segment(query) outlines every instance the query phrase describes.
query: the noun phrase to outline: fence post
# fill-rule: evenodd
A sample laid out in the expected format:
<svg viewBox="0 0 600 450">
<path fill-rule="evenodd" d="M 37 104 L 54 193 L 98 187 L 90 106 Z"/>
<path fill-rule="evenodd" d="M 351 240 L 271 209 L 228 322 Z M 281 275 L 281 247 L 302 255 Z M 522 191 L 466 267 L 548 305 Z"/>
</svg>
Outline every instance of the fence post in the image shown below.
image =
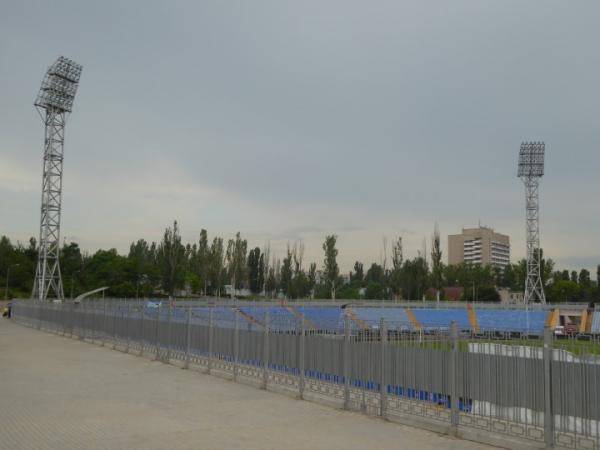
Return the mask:
<svg viewBox="0 0 600 450">
<path fill-rule="evenodd" d="M 69 329 L 69 338 L 73 338 L 74 318 L 74 302 L 71 302 L 69 307 L 68 317 Z"/>
<path fill-rule="evenodd" d="M 172 310 L 173 312 L 172 303 L 170 299 L 169 301 L 169 305 L 167 323 L 167 340 L 166 363 L 170 363 L 171 352 L 172 322 Z"/>
<path fill-rule="evenodd" d="M 344 396 L 344 409 L 350 409 L 350 317 L 344 312 L 344 333 L 343 356 Z"/>
<path fill-rule="evenodd" d="M 113 318 L 112 320 L 113 324 L 113 328 L 112 332 L 113 336 L 113 350 L 116 349 L 117 345 L 117 321 L 118 303 L 115 302 L 113 305 Z"/>
<path fill-rule="evenodd" d="M 546 448 L 554 448 L 554 417 L 552 405 L 552 366 L 553 352 L 552 345 L 553 336 L 552 328 L 549 326 L 545 326 L 544 331 L 543 356 L 544 368 L 544 437 Z"/>
<path fill-rule="evenodd" d="M 63 332 L 62 331 L 62 336 L 66 336 L 66 319 L 67 315 L 66 314 L 65 301 L 63 300 L 60 305 L 61 309 L 61 316 Z"/>
<path fill-rule="evenodd" d="M 155 360 L 159 360 L 159 327 L 160 315 L 161 303 L 159 303 L 156 309 L 157 312 L 155 324 Z"/>
<path fill-rule="evenodd" d="M 79 340 L 81 340 L 85 341 L 86 337 L 86 326 L 87 306 L 85 300 L 80 301 L 81 315 L 81 326 L 79 336 Z"/>
<path fill-rule="evenodd" d="M 208 342 L 208 352 L 207 373 L 209 374 L 211 373 L 213 356 L 213 347 L 214 343 L 213 328 L 214 328 L 213 321 L 213 311 L 214 307 L 209 307 L 209 319 Z"/>
<path fill-rule="evenodd" d="M 299 370 L 299 395 L 300 399 L 303 399 L 305 384 L 305 321 L 303 316 L 300 321 L 299 348 L 299 362 L 298 366 Z"/>
<path fill-rule="evenodd" d="M 140 351 L 139 356 L 141 357 L 143 356 L 145 341 L 145 331 L 144 327 L 145 309 L 145 304 L 143 301 L 140 306 L 140 317 L 141 315 L 140 322 Z"/>
<path fill-rule="evenodd" d="M 126 311 L 126 322 L 125 320 L 126 326 L 126 353 L 129 353 L 130 347 L 131 328 L 130 309 L 130 304 L 131 303 L 127 302 Z"/>
<path fill-rule="evenodd" d="M 190 352 L 191 340 L 191 323 L 192 307 L 188 306 L 187 310 L 186 327 L 186 340 L 185 361 L 184 368 L 189 369 Z"/>
<path fill-rule="evenodd" d="M 268 308 L 265 314 L 264 328 L 263 347 L 263 377 L 262 388 L 266 390 L 267 389 L 268 381 L 269 353 L 270 352 L 269 345 L 269 327 L 270 321 Z"/>
<path fill-rule="evenodd" d="M 234 361 L 233 372 L 233 381 L 237 381 L 238 371 L 239 344 L 239 313 L 237 309 L 235 311 L 235 318 L 234 341 L 234 346 L 233 350 L 234 354 L 233 357 Z"/>
<path fill-rule="evenodd" d="M 103 308 L 102 329 L 102 344 L 100 345 L 104 346 L 106 341 L 107 331 L 106 325 L 107 309 L 106 299 L 104 299 L 103 302 Z"/>
<path fill-rule="evenodd" d="M 41 329 L 42 317 L 42 303 L 43 302 L 39 301 L 38 308 L 38 318 L 37 329 L 39 330 Z"/>
<path fill-rule="evenodd" d="M 386 365 L 386 361 L 387 341 L 388 337 L 387 332 L 387 326 L 385 322 L 384 318 L 381 318 L 380 323 L 381 352 L 380 369 L 380 417 L 385 418 L 387 414 L 387 407 L 388 395 L 387 388 Z"/>
<path fill-rule="evenodd" d="M 456 321 L 452 321 L 450 325 L 450 338 L 451 344 L 450 367 L 449 374 L 450 378 L 451 404 L 451 426 L 455 434 L 456 434 L 459 421 L 459 409 L 458 386 L 458 326 Z"/>
</svg>

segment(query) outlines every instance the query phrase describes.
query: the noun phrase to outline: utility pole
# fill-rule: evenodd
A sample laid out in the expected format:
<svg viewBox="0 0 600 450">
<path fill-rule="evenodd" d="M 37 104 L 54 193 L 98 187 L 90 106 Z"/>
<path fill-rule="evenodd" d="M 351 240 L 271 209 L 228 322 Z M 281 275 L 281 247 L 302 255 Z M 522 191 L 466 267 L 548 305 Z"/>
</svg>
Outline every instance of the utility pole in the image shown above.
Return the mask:
<svg viewBox="0 0 600 450">
<path fill-rule="evenodd" d="M 5 300 L 8 300 L 8 290 L 9 286 L 10 268 L 12 267 L 16 267 L 20 265 L 21 264 L 14 264 L 13 266 L 9 265 L 7 268 L 6 282 L 5 291 Z"/>
</svg>

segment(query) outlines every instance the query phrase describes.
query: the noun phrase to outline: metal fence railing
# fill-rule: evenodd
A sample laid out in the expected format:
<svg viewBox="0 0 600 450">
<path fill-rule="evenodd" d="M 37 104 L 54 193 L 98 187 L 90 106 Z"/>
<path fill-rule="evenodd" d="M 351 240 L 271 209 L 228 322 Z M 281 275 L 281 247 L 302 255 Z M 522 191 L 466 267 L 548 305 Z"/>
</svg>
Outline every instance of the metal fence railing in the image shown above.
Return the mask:
<svg viewBox="0 0 600 450">
<path fill-rule="evenodd" d="M 321 329 L 300 315 L 272 315 L 269 309 L 250 311 L 237 308 L 149 305 L 145 303 L 93 300 L 83 303 L 43 304 L 31 301 L 18 301 L 13 304 L 13 319 L 22 324 L 186 367 L 198 366 L 210 373 L 226 375 L 237 381 L 250 381 L 263 387 L 290 390 L 301 398 L 334 402 L 342 407 L 386 418 L 416 423 L 475 439 L 518 438 L 547 447 L 600 449 L 600 343 L 596 337 L 583 335 L 558 338 L 546 327 L 543 337 L 505 331 L 476 332 L 452 323 L 444 327 L 424 326 L 417 329 L 409 323 L 359 320 L 345 314 L 338 330 Z"/>
</svg>

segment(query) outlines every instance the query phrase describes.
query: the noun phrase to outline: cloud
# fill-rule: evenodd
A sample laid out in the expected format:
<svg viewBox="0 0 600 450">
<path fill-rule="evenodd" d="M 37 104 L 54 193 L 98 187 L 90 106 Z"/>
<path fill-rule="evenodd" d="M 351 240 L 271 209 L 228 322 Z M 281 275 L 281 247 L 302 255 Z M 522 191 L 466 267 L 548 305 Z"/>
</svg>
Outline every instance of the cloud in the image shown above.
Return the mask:
<svg viewBox="0 0 600 450">
<path fill-rule="evenodd" d="M 0 85 L 7 86 L 0 108 L 0 208 L 12 214 L 0 217 L 1 232 L 23 239 L 38 232 L 42 127 L 32 102 L 46 67 L 61 53 L 84 64 L 80 88 L 66 130 L 63 235 L 78 237 L 85 248 L 116 247 L 122 251 L 138 236 L 157 241 L 165 227 L 178 218 L 186 240 L 195 240 L 201 228 L 227 237 L 239 230 L 258 245 L 269 239 L 283 250 L 287 241 L 305 239 L 308 259 L 322 260 L 320 244 L 327 233 L 340 236 L 340 258 L 346 262 L 380 260 L 382 236 L 403 236 L 407 255 L 415 255 L 438 221 L 443 237 L 481 222 L 511 236 L 515 260 L 524 254 L 524 190 L 514 171 L 520 141 L 543 139 L 547 142 L 547 166 L 541 189 L 542 244 L 553 259 L 600 253 L 594 237 L 600 221 L 600 203 L 589 201 L 600 188 L 596 168 L 600 166 L 600 136 L 596 133 L 600 93 L 596 87 L 600 61 L 594 57 L 600 32 L 594 21 L 600 11 L 599 3 L 566 4 L 510 1 L 491 3 L 460 1 L 442 5 L 418 1 L 365 3 L 336 0 L 297 3 L 260 1 L 248 5 L 237 3 L 136 2 L 77 5 L 65 0 L 49 4 L 11 3 L 0 18 L 0 60 L 9 61 L 0 72 Z"/>
<path fill-rule="evenodd" d="M 28 192 L 36 192 L 40 190 L 41 183 L 39 179 L 32 174 L 26 167 L 10 157 L 10 155 L 6 155 L 0 154 L 0 191 L 5 191 L 5 195 L 10 195 L 11 193 Z"/>
</svg>

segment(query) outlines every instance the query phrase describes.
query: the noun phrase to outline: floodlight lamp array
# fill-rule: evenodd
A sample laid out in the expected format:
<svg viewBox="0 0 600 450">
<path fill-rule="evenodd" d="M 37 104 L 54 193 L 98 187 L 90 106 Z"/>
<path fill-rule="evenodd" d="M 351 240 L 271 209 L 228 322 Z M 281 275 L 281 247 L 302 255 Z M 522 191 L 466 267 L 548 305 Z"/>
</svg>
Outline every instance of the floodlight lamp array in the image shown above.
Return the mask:
<svg viewBox="0 0 600 450">
<path fill-rule="evenodd" d="M 61 56 L 57 60 L 47 71 L 44 78 L 39 92 L 34 105 L 46 109 L 55 108 L 67 112 L 71 112 L 74 99 L 77 89 L 82 69 L 82 66 L 67 58 Z"/>
<path fill-rule="evenodd" d="M 518 177 L 542 177 L 544 174 L 544 164 L 545 144 L 542 142 L 523 142 L 520 148 L 518 168 Z"/>
</svg>

